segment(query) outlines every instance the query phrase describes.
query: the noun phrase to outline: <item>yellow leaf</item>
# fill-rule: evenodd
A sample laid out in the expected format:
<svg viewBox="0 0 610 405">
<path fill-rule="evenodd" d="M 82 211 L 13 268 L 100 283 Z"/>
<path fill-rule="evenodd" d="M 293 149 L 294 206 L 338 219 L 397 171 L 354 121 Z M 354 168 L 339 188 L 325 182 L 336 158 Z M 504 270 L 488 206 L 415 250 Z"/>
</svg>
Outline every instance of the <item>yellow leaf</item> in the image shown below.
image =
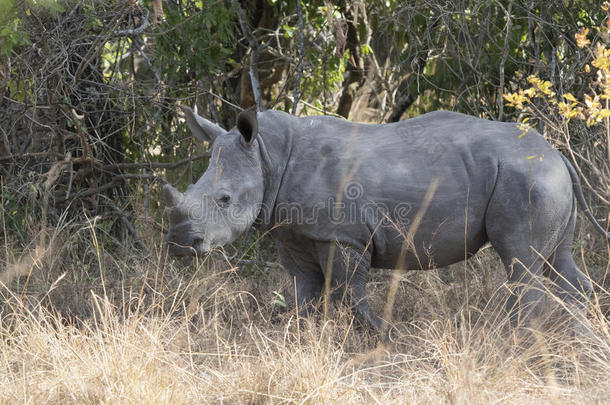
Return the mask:
<svg viewBox="0 0 610 405">
<path fill-rule="evenodd" d="M 31 14 L 31 10 L 30 9 L 26 9 L 25 13 L 26 13 L 27 16 L 30 16 Z"/>
<path fill-rule="evenodd" d="M 585 95 L 585 103 L 588 108 L 591 108 L 593 104 L 593 100 L 590 95 L 586 94 Z"/>
<path fill-rule="evenodd" d="M 532 97 L 535 95 L 535 89 L 533 88 L 529 88 L 523 92 L 524 94 L 531 98 Z"/>
<path fill-rule="evenodd" d="M 527 80 L 532 84 L 534 84 L 536 85 L 542 81 L 538 78 L 538 77 L 534 75 L 530 75 Z"/>
<path fill-rule="evenodd" d="M 577 100 L 571 93 L 567 93 L 562 96 L 570 101 L 577 102 Z"/>
<path fill-rule="evenodd" d="M 578 47 L 582 48 L 592 43 L 590 41 L 587 37 L 588 33 L 589 33 L 589 29 L 583 27 L 579 32 L 575 34 L 575 37 L 577 44 Z"/>
<path fill-rule="evenodd" d="M 606 108 L 602 109 L 601 109 L 598 114 L 598 118 L 601 119 L 610 117 L 610 109 L 604 109 Z"/>
</svg>

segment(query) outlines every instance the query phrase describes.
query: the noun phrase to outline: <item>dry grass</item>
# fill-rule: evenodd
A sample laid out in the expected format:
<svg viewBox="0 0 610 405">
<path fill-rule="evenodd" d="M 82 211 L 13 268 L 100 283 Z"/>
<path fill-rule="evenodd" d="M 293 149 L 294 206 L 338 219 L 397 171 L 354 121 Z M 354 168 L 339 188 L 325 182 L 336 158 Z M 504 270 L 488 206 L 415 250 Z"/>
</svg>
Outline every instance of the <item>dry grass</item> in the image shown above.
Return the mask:
<svg viewBox="0 0 610 405">
<path fill-rule="evenodd" d="M 607 401 L 610 390 L 610 323 L 602 313 L 599 299 L 608 296 L 599 286 L 589 316 L 592 333 L 585 339 L 552 321 L 538 332 L 516 332 L 507 327 L 501 308 L 505 295 L 503 272 L 491 248 L 477 255 L 466 267 L 462 263 L 447 270 L 403 274 L 393 315 L 396 322 L 392 346 L 381 345 L 374 334 L 357 328 L 344 308 L 333 309 L 332 320 L 314 319 L 298 324 L 292 311 L 285 311 L 274 302 L 275 291 L 281 291 L 289 305 L 292 299 L 290 282 L 280 269 L 272 267 L 264 277 L 245 277 L 221 259 L 186 267 L 176 262 L 167 263 L 156 253 L 145 259 L 112 257 L 93 237 L 89 250 L 79 256 L 81 265 L 100 269 L 105 277 L 90 281 L 53 270 L 51 257 L 15 260 L 15 266 L 4 269 L 29 280 L 27 291 L 19 280 L 1 288 L 3 297 L 0 330 L 0 403 L 178 403 L 518 403 L 599 403 Z M 377 272 L 371 285 L 372 304 L 379 313 L 383 308 L 390 273 Z M 78 297 L 70 305 L 62 306 L 71 294 Z"/>
</svg>

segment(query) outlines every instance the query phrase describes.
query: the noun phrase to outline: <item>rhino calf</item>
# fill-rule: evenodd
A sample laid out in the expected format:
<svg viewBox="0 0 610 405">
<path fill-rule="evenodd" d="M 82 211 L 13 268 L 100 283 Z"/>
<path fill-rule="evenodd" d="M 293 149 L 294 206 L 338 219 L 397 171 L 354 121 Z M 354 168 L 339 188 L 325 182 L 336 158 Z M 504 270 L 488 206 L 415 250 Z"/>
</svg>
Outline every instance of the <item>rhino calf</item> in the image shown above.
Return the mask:
<svg viewBox="0 0 610 405">
<path fill-rule="evenodd" d="M 168 184 L 164 188 L 164 198 L 169 209 L 169 231 L 166 239 L 172 255 L 200 255 L 233 241 L 252 225 L 271 232 L 277 240 L 280 262 L 296 281 L 298 306 L 305 311 L 319 298 L 326 281 L 339 296 L 347 297 L 358 318 L 380 329 L 384 325 L 367 304 L 365 289 L 369 268 L 430 269 L 465 260 L 489 240 L 506 266 L 509 280 L 518 283 L 507 305 L 513 319 L 530 312 L 542 298 L 544 290 L 537 275 L 545 273 L 560 287 L 562 298 L 573 305 L 581 305 L 591 290 L 591 283 L 577 267 L 571 253 L 578 201 L 601 234 L 610 237 L 592 216 L 584 200 L 578 177 L 570 162 L 533 129 L 525 133 L 513 123 L 494 122 L 452 112 L 438 111 L 393 124 L 365 125 L 329 117 L 298 118 L 279 111 L 245 111 L 238 115 L 237 126 L 228 132 L 185 107 L 186 120 L 194 136 L 212 144 L 209 166 L 200 179 L 183 193 Z M 424 211 L 420 209 L 432 184 L 436 187 Z M 410 228 L 419 211 L 417 229 Z"/>
</svg>

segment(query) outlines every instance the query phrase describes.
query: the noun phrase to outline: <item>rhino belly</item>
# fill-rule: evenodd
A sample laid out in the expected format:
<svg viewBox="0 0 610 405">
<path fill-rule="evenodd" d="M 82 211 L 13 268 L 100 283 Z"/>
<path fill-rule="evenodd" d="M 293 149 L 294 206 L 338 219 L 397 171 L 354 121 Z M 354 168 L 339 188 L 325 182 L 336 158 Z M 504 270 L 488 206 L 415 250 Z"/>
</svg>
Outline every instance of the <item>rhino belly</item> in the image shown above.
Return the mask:
<svg viewBox="0 0 610 405">
<path fill-rule="evenodd" d="M 461 218 L 444 218 L 434 213 L 423 220 L 416 233 L 412 244 L 408 246 L 405 253 L 400 253 L 404 248 L 405 230 L 398 231 L 394 228 L 384 229 L 377 233 L 373 238 L 372 266 L 378 268 L 413 270 L 420 269 L 431 269 L 448 265 L 465 260 L 476 253 L 488 240 L 485 228 L 484 210 L 480 212 L 472 212 L 467 221 Z"/>
<path fill-rule="evenodd" d="M 397 245 L 394 249 L 389 252 L 380 253 L 374 251 L 372 257 L 371 266 L 377 268 L 411 270 L 425 270 L 443 267 L 465 260 L 473 255 L 487 242 L 487 237 L 483 231 L 468 241 L 466 248 L 463 241 L 456 241 L 450 245 L 440 246 L 433 243 L 431 249 L 421 248 L 417 249 L 417 254 L 413 253 L 412 249 L 408 250 L 403 260 L 400 253 L 402 247 Z"/>
</svg>

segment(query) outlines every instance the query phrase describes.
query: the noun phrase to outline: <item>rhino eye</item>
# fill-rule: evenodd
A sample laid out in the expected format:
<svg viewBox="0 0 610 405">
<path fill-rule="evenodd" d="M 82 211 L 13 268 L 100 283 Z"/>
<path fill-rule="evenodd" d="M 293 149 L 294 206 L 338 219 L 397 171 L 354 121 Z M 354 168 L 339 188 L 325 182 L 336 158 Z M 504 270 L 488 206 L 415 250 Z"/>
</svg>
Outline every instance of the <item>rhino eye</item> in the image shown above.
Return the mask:
<svg viewBox="0 0 610 405">
<path fill-rule="evenodd" d="M 221 195 L 217 200 L 219 206 L 224 207 L 228 206 L 230 202 L 231 198 L 229 195 Z"/>
</svg>

